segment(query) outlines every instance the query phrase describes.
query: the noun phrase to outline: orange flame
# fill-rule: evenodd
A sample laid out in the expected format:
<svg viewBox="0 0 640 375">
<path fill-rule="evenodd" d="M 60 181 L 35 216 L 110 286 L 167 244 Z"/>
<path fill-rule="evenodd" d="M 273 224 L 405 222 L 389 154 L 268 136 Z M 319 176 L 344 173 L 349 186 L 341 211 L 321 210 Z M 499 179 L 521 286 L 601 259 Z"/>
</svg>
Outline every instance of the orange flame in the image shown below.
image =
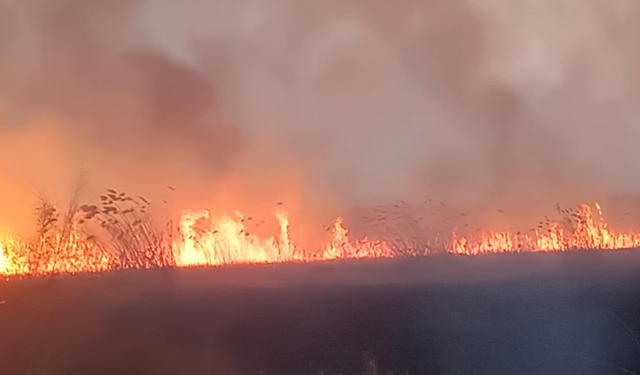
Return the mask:
<svg viewBox="0 0 640 375">
<path fill-rule="evenodd" d="M 270 263 L 323 261 L 345 259 L 380 258 L 392 258 L 400 255 L 388 243 L 367 238 L 351 241 L 343 217 L 336 218 L 330 230 L 330 237 L 317 253 L 308 253 L 294 244 L 289 234 L 289 220 L 286 211 L 277 211 L 274 215 L 280 227 L 277 235 L 263 237 L 248 231 L 244 223 L 249 219 L 239 212 L 213 219 L 208 210 L 184 213 L 179 224 L 181 237 L 169 244 L 173 252 L 174 264 L 179 267 L 211 266 Z M 454 232 L 446 248 L 449 253 L 460 255 L 531 251 L 547 252 L 580 249 L 620 249 L 640 247 L 640 233 L 615 233 L 604 220 L 600 205 L 596 203 L 597 216 L 595 220 L 591 207 L 582 204 L 568 223 L 548 222 L 546 230 L 539 226 L 532 234 L 513 233 L 509 231 L 482 231 L 476 236 L 459 236 Z M 92 241 L 84 240 L 79 233 L 73 232 L 65 236 L 59 235 L 41 239 L 34 243 L 8 236 L 0 237 L 0 275 L 8 276 L 34 274 L 100 272 L 122 267 L 118 257 L 110 250 Z M 418 254 L 426 255 L 428 249 L 419 249 Z M 137 267 L 149 267 L 148 263 L 142 263 Z"/>
<path fill-rule="evenodd" d="M 265 238 L 261 238 L 254 234 L 249 233 L 244 224 L 245 218 L 242 213 L 237 212 L 232 216 L 224 216 L 216 220 L 211 219 L 209 211 L 204 211 L 185 213 L 181 221 L 181 228 L 183 236 L 183 241 L 175 246 L 174 251 L 176 258 L 176 264 L 183 267 L 198 266 L 215 266 L 229 264 L 250 264 L 284 262 L 298 260 L 296 250 L 292 244 L 288 229 L 289 225 L 287 216 L 285 212 L 279 212 L 275 214 L 280 226 L 280 235 Z"/>
<path fill-rule="evenodd" d="M 614 233 L 603 219 L 600 205 L 596 203 L 599 221 L 594 220 L 591 208 L 585 204 L 580 205 L 578 212 L 574 214 L 569 231 L 556 222 L 549 222 L 547 232 L 541 232 L 539 228 L 533 235 L 514 234 L 510 232 L 481 232 L 480 236 L 476 238 L 456 237 L 455 232 L 449 247 L 449 251 L 454 254 L 469 255 L 474 255 L 486 253 L 527 251 L 563 251 L 577 249 L 620 249 L 640 247 L 640 233 Z"/>
<path fill-rule="evenodd" d="M 387 243 L 380 241 L 375 241 L 365 238 L 352 244 L 349 240 L 348 235 L 348 231 L 344 225 L 344 218 L 338 217 L 333 223 L 331 230 L 333 237 L 329 243 L 325 247 L 320 259 L 323 260 L 348 259 L 377 258 L 389 258 L 395 255 Z"/>
<path fill-rule="evenodd" d="M 57 235 L 51 238 L 42 238 L 35 243 L 31 243 L 7 236 L 0 238 L 0 275 L 6 275 L 43 274 L 62 273 L 70 274 L 75 273 L 108 271 L 114 267 L 114 259 L 109 254 L 92 242 L 83 240 L 78 233 L 72 233 L 66 236 Z"/>
<path fill-rule="evenodd" d="M 5 251 L 4 246 L 2 242 L 0 242 L 0 274 L 8 274 L 10 270 L 9 269 L 10 264 L 9 263 L 5 258 Z"/>
<path fill-rule="evenodd" d="M 306 253 L 294 245 L 289 235 L 289 222 L 287 214 L 283 211 L 279 211 L 274 214 L 279 224 L 280 232 L 278 237 L 274 236 L 262 238 L 248 232 L 244 224 L 245 218 L 242 213 L 236 212 L 234 216 L 225 216 L 213 221 L 208 211 L 185 213 L 181 221 L 181 227 L 184 239 L 175 249 L 176 259 L 176 264 L 183 267 L 196 266 L 214 266 L 232 264 L 248 264 L 294 262 L 307 262 L 317 260 L 327 260 L 357 258 L 388 257 L 394 256 L 390 248 L 385 242 L 364 239 L 351 243 L 348 237 L 348 232 L 344 225 L 344 219 L 340 217 L 335 220 L 331 229 L 332 238 L 319 255 L 315 255 Z"/>
</svg>

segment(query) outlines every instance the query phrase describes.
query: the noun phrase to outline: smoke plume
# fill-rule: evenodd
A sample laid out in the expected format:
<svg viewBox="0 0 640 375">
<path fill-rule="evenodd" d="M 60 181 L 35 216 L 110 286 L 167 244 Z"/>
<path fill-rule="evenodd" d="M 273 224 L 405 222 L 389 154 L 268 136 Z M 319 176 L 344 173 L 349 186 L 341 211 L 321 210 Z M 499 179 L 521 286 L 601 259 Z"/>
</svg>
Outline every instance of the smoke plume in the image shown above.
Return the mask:
<svg viewBox="0 0 640 375">
<path fill-rule="evenodd" d="M 640 4 L 633 0 L 566 0 L 561 3 L 549 0 L 401 0 L 396 2 L 353 0 L 231 0 L 174 2 L 166 0 L 12 0 L 0 2 L 0 224 L 18 226 L 29 220 L 28 208 L 35 190 L 44 189 L 62 195 L 82 170 L 94 186 L 133 189 L 163 200 L 166 185 L 176 185 L 181 205 L 237 202 L 266 206 L 289 198 L 295 210 L 323 211 L 325 206 L 384 204 L 402 199 L 489 200 L 572 197 L 591 194 L 636 192 L 640 185 L 640 171 L 633 168 L 638 155 L 638 116 Z"/>
</svg>

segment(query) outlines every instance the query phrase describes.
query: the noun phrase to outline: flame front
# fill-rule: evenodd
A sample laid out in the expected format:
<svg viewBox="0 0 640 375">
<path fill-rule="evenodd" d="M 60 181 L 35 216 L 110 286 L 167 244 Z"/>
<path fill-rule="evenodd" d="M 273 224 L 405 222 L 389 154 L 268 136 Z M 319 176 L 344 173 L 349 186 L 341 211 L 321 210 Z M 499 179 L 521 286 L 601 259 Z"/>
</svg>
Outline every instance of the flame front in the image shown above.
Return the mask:
<svg viewBox="0 0 640 375">
<path fill-rule="evenodd" d="M 251 264 L 284 262 L 300 260 L 289 237 L 289 224 L 287 214 L 281 211 L 276 212 L 275 216 L 279 223 L 280 233 L 278 237 L 274 236 L 263 238 L 249 232 L 244 224 L 246 219 L 242 213 L 237 212 L 232 216 L 224 216 L 216 220 L 212 220 L 209 210 L 183 214 L 181 225 L 183 240 L 174 247 L 174 252 L 176 256 L 176 264 L 183 267 L 202 266 L 214 266 L 230 264 Z"/>
<path fill-rule="evenodd" d="M 579 249 L 624 249 L 640 247 L 640 233 L 614 233 L 603 219 L 602 211 L 600 205 L 596 203 L 598 214 L 598 221 L 594 220 L 591 207 L 585 204 L 580 205 L 578 212 L 573 215 L 569 232 L 556 222 L 549 222 L 547 230 L 543 232 L 540 227 L 531 235 L 506 232 L 492 232 L 482 231 L 477 238 L 456 237 L 455 232 L 449 247 L 450 253 L 465 255 L 474 255 L 486 253 L 532 251 L 539 251 L 546 252 Z"/>
<path fill-rule="evenodd" d="M 0 238 L 0 274 L 8 276 L 13 275 L 38 274 L 98 272 L 106 271 L 115 268 L 115 259 L 106 251 L 90 241 L 83 240 L 79 234 L 74 232 L 65 236 L 58 235 L 51 238 L 41 239 L 35 243 L 31 243 L 7 236 Z"/>
<path fill-rule="evenodd" d="M 331 239 L 319 254 L 310 254 L 295 246 L 289 236 L 289 221 L 286 212 L 278 211 L 274 215 L 279 225 L 279 235 L 262 238 L 254 234 L 249 233 L 244 224 L 247 218 L 238 211 L 232 216 L 225 216 L 213 221 L 208 210 L 184 214 L 181 221 L 181 228 L 183 235 L 183 241 L 178 243 L 174 251 L 176 255 L 176 264 L 183 267 L 202 266 L 214 266 L 234 264 L 249 264 L 295 262 L 305 262 L 323 260 L 392 257 L 393 253 L 385 242 L 364 239 L 353 242 L 349 241 L 348 232 L 344 225 L 344 219 L 340 217 L 335 220 L 331 229 Z"/>
<path fill-rule="evenodd" d="M 348 231 L 345 226 L 343 217 L 340 217 L 333 221 L 333 226 L 331 227 L 332 239 L 325 247 L 320 259 L 323 260 L 349 259 L 376 258 L 388 258 L 393 257 L 394 253 L 388 244 L 382 241 L 375 241 L 365 238 L 354 243 L 349 242 Z"/>
<path fill-rule="evenodd" d="M 10 264 L 6 259 L 4 246 L 2 242 L 0 242 L 0 274 L 6 274 L 10 273 L 10 269 L 9 268 Z"/>
<path fill-rule="evenodd" d="M 385 241 L 367 239 L 351 240 L 343 218 L 338 216 L 329 229 L 330 234 L 325 245 L 313 253 L 299 248 L 290 237 L 288 213 L 280 211 L 273 213 L 279 229 L 274 236 L 262 236 L 249 232 L 246 223 L 253 219 L 239 212 L 214 218 L 208 210 L 186 212 L 180 220 L 178 237 L 168 236 L 168 243 L 155 245 L 148 250 L 138 251 L 138 256 L 147 257 L 133 265 L 124 263 L 128 255 L 115 253 L 107 247 L 99 245 L 95 240 L 88 240 L 75 230 L 70 233 L 46 237 L 34 242 L 25 241 L 9 236 L 0 236 L 0 274 L 6 276 L 34 274 L 101 272 L 119 268 L 133 268 L 174 265 L 180 267 L 324 261 L 346 259 L 381 258 L 401 257 L 402 249 L 395 249 Z M 508 231 L 481 231 L 475 236 L 460 236 L 454 232 L 444 251 L 458 255 L 476 255 L 488 253 L 521 252 L 547 252 L 580 249 L 623 249 L 640 247 L 640 233 L 618 233 L 613 231 L 603 219 L 602 210 L 599 204 L 595 204 L 597 215 L 595 219 L 591 206 L 582 204 L 566 223 L 547 221 L 546 228 L 542 225 L 529 234 L 515 233 Z M 169 248 L 169 256 L 174 257 L 168 262 L 155 264 L 153 251 L 157 248 Z M 420 249 L 415 255 L 424 255 L 437 253 L 439 249 Z"/>
</svg>

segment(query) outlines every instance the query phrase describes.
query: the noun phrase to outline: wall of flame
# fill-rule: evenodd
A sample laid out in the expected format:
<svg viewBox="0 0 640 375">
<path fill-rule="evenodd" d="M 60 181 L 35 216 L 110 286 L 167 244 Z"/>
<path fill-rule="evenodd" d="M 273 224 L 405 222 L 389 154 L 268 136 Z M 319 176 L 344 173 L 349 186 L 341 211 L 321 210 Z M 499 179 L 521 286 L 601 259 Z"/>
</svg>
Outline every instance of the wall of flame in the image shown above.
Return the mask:
<svg viewBox="0 0 640 375">
<path fill-rule="evenodd" d="M 291 238 L 289 231 L 290 223 L 286 211 L 276 211 L 274 215 L 279 227 L 278 232 L 271 236 L 261 236 L 250 232 L 247 223 L 254 220 L 238 211 L 228 215 L 214 217 L 206 210 L 187 212 L 182 217 L 179 230 L 180 234 L 167 245 L 171 247 L 173 260 L 157 266 L 174 265 L 178 267 L 212 267 L 225 265 L 331 261 L 344 259 L 389 258 L 412 256 L 423 256 L 439 252 L 446 252 L 457 255 L 476 255 L 489 253 L 566 251 L 581 249 L 626 249 L 640 247 L 640 232 L 618 233 L 605 222 L 600 205 L 595 203 L 595 214 L 590 206 L 584 204 L 572 215 L 570 223 L 549 222 L 544 230 L 541 226 L 530 233 L 482 230 L 475 236 L 459 236 L 454 232 L 444 249 L 398 249 L 384 241 L 365 238 L 351 239 L 342 216 L 335 219 L 329 230 L 329 235 L 325 244 L 314 252 L 298 247 Z M 78 233 L 71 233 L 66 236 L 57 236 L 53 239 L 30 242 L 7 235 L 0 237 L 0 275 L 15 276 L 34 274 L 102 272 L 121 267 L 116 256 L 109 249 L 86 240 Z M 150 267 L 155 265 L 145 263 L 142 267 Z"/>
</svg>

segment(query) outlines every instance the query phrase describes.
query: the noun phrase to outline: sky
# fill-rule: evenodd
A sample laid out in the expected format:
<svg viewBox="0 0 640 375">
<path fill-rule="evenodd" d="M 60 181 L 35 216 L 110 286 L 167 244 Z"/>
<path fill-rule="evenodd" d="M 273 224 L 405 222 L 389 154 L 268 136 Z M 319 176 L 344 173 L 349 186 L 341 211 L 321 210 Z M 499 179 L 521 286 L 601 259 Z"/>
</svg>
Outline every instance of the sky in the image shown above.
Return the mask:
<svg viewBox="0 0 640 375">
<path fill-rule="evenodd" d="M 88 196 L 111 187 L 149 196 L 156 202 L 171 198 L 176 210 L 204 206 L 269 211 L 275 202 L 285 200 L 294 214 L 314 216 L 343 207 L 381 204 L 431 197 L 448 201 L 499 201 L 507 199 L 562 199 L 605 194 L 636 193 L 640 190 L 638 105 L 640 82 L 640 3 L 634 0 L 428 0 L 296 0 L 145 1 L 141 0 L 0 0 L 0 227 L 28 229 L 34 197 L 42 193 L 64 202 L 80 175 L 88 181 Z"/>
</svg>

